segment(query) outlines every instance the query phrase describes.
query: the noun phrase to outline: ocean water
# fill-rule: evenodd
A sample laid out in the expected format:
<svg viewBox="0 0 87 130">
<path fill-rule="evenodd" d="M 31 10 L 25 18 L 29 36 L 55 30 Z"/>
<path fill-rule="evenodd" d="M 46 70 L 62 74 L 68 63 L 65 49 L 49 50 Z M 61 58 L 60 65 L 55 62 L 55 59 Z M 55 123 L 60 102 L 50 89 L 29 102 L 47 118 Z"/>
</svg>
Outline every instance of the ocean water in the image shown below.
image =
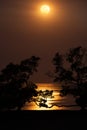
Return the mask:
<svg viewBox="0 0 87 130">
<path fill-rule="evenodd" d="M 36 83 L 36 84 L 38 87 L 37 91 L 38 90 L 44 90 L 42 91 L 49 90 L 53 90 L 53 98 L 48 97 L 47 100 L 46 104 L 50 107 L 51 105 L 51 108 L 48 108 L 43 106 L 43 108 L 41 105 L 41 107 L 37 105 L 34 101 L 29 103 L 30 102 L 26 102 L 25 106 L 21 109 L 24 110 L 79 110 L 80 108 L 80 107 L 76 105 L 74 97 L 71 95 L 70 95 L 63 97 L 60 96 L 60 92 L 59 91 L 61 90 L 61 86 L 57 84 L 49 83 Z"/>
</svg>

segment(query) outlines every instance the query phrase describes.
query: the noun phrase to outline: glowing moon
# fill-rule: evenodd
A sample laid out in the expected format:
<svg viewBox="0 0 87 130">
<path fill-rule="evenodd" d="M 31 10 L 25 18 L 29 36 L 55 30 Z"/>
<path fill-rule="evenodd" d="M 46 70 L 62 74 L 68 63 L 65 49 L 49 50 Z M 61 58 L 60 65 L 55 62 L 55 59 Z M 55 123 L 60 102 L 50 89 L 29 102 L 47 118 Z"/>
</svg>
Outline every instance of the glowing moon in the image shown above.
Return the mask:
<svg viewBox="0 0 87 130">
<path fill-rule="evenodd" d="M 50 11 L 50 6 L 48 5 L 42 5 L 40 9 L 41 13 L 46 14 L 48 14 Z"/>
</svg>

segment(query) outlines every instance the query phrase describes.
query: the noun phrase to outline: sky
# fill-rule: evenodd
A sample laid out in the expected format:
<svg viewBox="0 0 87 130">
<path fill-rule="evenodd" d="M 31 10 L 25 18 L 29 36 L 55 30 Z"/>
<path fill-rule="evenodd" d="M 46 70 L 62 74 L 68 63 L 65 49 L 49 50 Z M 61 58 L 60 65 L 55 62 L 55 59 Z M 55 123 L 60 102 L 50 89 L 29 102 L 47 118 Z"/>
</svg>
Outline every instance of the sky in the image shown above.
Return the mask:
<svg viewBox="0 0 87 130">
<path fill-rule="evenodd" d="M 45 73 L 53 69 L 52 63 L 52 59 L 54 56 L 56 52 L 64 53 L 70 48 L 80 46 L 87 47 L 87 0 L 0 0 L 0 70 L 4 68 L 9 62 L 18 63 L 22 60 L 31 57 L 32 55 L 39 56 L 41 59 L 39 63 L 38 72 L 33 75 L 31 79 L 32 81 L 37 82 L 52 82 L 53 79 L 48 78 Z M 42 4 L 46 4 L 50 5 L 51 9 L 51 10 L 48 16 L 42 16 L 44 15 L 40 13 L 40 7 Z"/>
</svg>

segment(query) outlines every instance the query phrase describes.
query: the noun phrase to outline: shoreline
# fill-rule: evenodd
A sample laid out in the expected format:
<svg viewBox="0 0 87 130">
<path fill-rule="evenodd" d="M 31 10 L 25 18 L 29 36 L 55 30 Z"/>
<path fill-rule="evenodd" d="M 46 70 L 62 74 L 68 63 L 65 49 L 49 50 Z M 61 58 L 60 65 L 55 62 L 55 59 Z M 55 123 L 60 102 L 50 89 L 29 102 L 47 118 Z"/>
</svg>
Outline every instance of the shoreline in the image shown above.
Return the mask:
<svg viewBox="0 0 87 130">
<path fill-rule="evenodd" d="M 14 111 L 0 112 L 0 127 L 3 128 L 10 128 L 10 126 L 12 130 L 13 128 L 17 129 L 17 128 L 21 129 L 23 128 L 24 130 L 26 129 L 47 130 L 55 130 L 60 128 L 61 130 L 66 129 L 71 129 L 71 128 L 75 129 L 77 128 L 77 130 L 78 130 L 78 128 L 82 128 L 83 129 L 87 128 L 87 111 L 83 111 L 79 110 L 80 111 L 63 110 L 56 110 L 46 111 L 48 110 L 44 111 L 44 110 L 42 111 L 38 110 L 40 111 L 35 110 L 31 111 L 33 110 L 25 110 L 21 111 Z"/>
<path fill-rule="evenodd" d="M 87 117 L 87 110 L 82 111 L 84 110 L 16 110 L 18 111 L 14 110 L 16 111 L 8 111 L 0 112 L 0 117 L 4 118 L 4 119 L 8 118 L 7 119 L 9 118 L 14 119 L 17 117 L 21 119 L 21 117 L 28 118 L 35 118 L 35 117 L 39 119 L 40 118 L 45 119 L 45 117 L 51 119 L 52 116 L 54 119 L 54 116 L 57 120 L 57 116 L 61 118 L 66 117 L 68 118 L 73 117 L 78 117 L 76 118 L 81 117 Z"/>
</svg>

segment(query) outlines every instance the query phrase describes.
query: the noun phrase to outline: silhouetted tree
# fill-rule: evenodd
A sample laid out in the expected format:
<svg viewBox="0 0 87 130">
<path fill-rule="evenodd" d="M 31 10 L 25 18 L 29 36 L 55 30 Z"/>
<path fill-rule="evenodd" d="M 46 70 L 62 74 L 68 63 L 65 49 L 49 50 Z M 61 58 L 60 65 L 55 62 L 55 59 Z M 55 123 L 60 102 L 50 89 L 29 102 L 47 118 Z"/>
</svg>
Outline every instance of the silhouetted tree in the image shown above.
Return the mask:
<svg viewBox="0 0 87 130">
<path fill-rule="evenodd" d="M 19 64 L 15 64 L 11 63 L 6 66 L 6 68 L 1 71 L 0 78 L 0 110 L 9 109 L 21 109 L 25 103 L 27 101 L 31 101 L 31 99 L 33 96 L 37 96 L 37 90 L 36 92 L 37 86 L 35 84 L 29 81 L 30 76 L 36 71 L 37 71 L 38 63 L 38 62 L 40 58 L 38 57 L 33 56 L 28 59 L 21 61 L 21 63 Z"/>
<path fill-rule="evenodd" d="M 80 45 L 79 47 L 73 48 L 69 50 L 69 52 L 64 55 L 60 55 L 59 53 L 56 53 L 53 59 L 53 65 L 55 66 L 54 81 L 57 82 L 61 83 L 62 89 L 60 92 L 61 96 L 66 96 L 68 94 L 72 94 L 75 98 L 76 103 L 83 109 L 87 106 L 87 51 L 86 49 L 81 47 Z"/>
</svg>

